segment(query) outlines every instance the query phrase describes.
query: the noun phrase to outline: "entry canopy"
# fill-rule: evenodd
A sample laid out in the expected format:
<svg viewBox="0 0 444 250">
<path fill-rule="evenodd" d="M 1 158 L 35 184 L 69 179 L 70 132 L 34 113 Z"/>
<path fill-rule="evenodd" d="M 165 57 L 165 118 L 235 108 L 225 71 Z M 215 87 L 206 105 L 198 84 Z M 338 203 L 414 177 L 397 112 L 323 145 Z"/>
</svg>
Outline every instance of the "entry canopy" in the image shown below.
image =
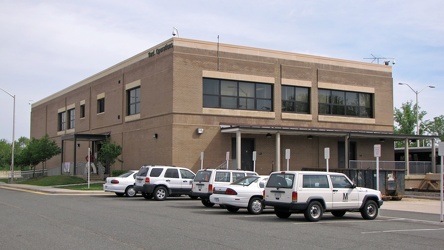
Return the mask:
<svg viewBox="0 0 444 250">
<path fill-rule="evenodd" d="M 336 130 L 330 129 L 307 128 L 295 127 L 264 126 L 235 125 L 232 124 L 230 125 L 221 124 L 220 127 L 222 133 L 233 133 L 240 132 L 244 134 L 274 134 L 279 133 L 282 135 L 298 135 L 313 136 L 336 137 L 343 137 L 347 136 L 350 138 L 377 138 L 381 140 L 386 139 L 392 139 L 396 141 L 413 140 L 433 140 L 438 138 L 438 136 L 428 135 L 409 135 L 389 133 L 385 132 L 365 131 Z"/>
</svg>

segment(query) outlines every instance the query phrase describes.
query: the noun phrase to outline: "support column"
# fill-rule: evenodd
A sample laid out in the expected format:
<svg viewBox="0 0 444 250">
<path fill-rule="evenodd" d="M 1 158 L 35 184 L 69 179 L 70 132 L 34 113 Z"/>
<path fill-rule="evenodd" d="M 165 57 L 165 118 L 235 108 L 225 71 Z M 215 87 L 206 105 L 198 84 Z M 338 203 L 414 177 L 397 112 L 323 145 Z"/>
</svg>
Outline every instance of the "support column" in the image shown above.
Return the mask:
<svg viewBox="0 0 444 250">
<path fill-rule="evenodd" d="M 433 138 L 431 142 L 432 144 L 432 150 L 431 154 L 432 158 L 431 159 L 432 169 L 432 173 L 437 173 L 436 162 L 436 152 L 435 143 L 435 139 Z"/>
<path fill-rule="evenodd" d="M 409 140 L 407 137 L 405 140 L 405 153 L 404 151 L 405 161 L 406 175 L 409 175 Z"/>
<path fill-rule="evenodd" d="M 275 153 L 276 169 L 275 171 L 280 171 L 281 169 L 281 162 L 280 158 L 281 154 L 280 143 L 280 134 L 278 131 L 276 134 L 275 144 L 276 142 L 275 149 L 276 149 Z"/>
<path fill-rule="evenodd" d="M 238 131 L 236 133 L 236 168 L 238 169 L 242 169 L 241 162 L 241 133 L 242 132 Z"/>
<path fill-rule="evenodd" d="M 348 169 L 349 167 L 349 142 L 350 136 L 348 133 L 345 137 L 344 149 L 345 153 L 344 160 L 345 160 L 344 164 L 345 162 L 345 169 Z"/>
</svg>

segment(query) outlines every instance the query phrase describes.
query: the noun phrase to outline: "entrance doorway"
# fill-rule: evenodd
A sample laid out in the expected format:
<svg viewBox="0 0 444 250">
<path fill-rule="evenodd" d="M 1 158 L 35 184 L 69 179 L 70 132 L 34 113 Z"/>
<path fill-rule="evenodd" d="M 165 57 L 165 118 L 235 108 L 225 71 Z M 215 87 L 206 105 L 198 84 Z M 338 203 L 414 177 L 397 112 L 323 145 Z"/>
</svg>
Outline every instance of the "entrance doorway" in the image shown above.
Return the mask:
<svg viewBox="0 0 444 250">
<path fill-rule="evenodd" d="M 255 140 L 252 138 L 242 138 L 241 141 L 241 169 L 244 170 L 253 171 L 253 158 L 252 160 L 253 155 Z M 235 159 L 237 159 L 236 152 L 236 138 L 232 138 L 232 159 L 235 163 Z"/>
<path fill-rule="evenodd" d="M 338 168 L 345 168 L 346 164 L 345 163 L 345 142 L 343 141 L 339 141 L 338 144 Z M 349 141 L 349 151 L 348 156 L 349 156 L 348 160 L 356 160 L 356 142 Z"/>
</svg>

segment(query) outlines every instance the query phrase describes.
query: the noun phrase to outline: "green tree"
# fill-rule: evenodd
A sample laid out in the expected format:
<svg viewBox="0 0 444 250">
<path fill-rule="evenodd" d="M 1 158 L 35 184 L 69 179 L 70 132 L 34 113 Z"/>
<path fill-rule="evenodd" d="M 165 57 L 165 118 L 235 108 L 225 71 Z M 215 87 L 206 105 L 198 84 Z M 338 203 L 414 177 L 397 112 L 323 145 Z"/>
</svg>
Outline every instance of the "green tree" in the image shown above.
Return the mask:
<svg viewBox="0 0 444 250">
<path fill-rule="evenodd" d="M 408 103 L 403 103 L 400 109 L 395 108 L 394 115 L 394 134 L 405 134 L 409 135 L 412 134 L 416 134 L 415 130 L 417 123 L 416 113 L 418 110 L 418 116 L 420 123 L 420 131 L 419 129 L 420 134 L 423 134 L 425 130 L 425 125 L 421 122 L 423 118 L 427 113 L 426 111 L 420 111 L 420 107 L 416 108 L 416 103 L 414 106 L 411 101 L 406 102 Z M 404 147 L 404 142 L 396 142 L 396 147 Z"/>
<path fill-rule="evenodd" d="M 5 139 L 1 139 L 0 142 L 0 169 L 9 169 L 9 167 L 11 163 L 11 151 L 12 147 L 10 143 L 8 143 Z"/>
<path fill-rule="evenodd" d="M 26 165 L 31 167 L 35 170 L 35 166 L 41 163 L 44 171 L 46 167 L 46 161 L 52 158 L 52 157 L 61 153 L 61 148 L 53 140 L 49 139 L 48 135 L 46 135 L 39 139 L 32 138 L 26 147 L 22 149 L 20 153 L 17 158 L 19 164 Z"/>
<path fill-rule="evenodd" d="M 433 135 L 438 136 L 441 141 L 444 141 L 444 115 L 440 115 L 442 116 L 434 117 L 432 121 L 427 121 L 424 123 L 425 127 L 425 129 L 429 134 Z"/>
<path fill-rule="evenodd" d="M 109 173 L 112 173 L 111 168 L 111 167 L 117 160 L 122 163 L 122 160 L 118 159 L 118 156 L 122 154 L 122 147 L 119 145 L 112 143 L 111 143 L 108 138 L 102 145 L 98 153 L 98 161 L 99 161 L 105 165 L 105 168 L 109 169 Z"/>
</svg>

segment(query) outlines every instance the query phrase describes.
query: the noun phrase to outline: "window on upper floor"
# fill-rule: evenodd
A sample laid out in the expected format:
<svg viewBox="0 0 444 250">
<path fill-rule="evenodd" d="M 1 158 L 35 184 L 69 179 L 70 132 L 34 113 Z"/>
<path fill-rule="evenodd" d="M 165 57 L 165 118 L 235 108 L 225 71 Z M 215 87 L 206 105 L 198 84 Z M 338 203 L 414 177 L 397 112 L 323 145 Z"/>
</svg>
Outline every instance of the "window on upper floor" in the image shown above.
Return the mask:
<svg viewBox="0 0 444 250">
<path fill-rule="evenodd" d="M 372 118 L 374 114 L 373 113 L 373 94 L 335 90 L 323 89 L 319 89 L 318 94 L 318 110 L 319 114 L 334 115 L 350 116 Z"/>
<path fill-rule="evenodd" d="M 310 89 L 307 87 L 301 87 L 282 85 L 282 112 L 290 112 L 308 114 L 310 113 Z"/>
<path fill-rule="evenodd" d="M 66 130 L 66 113 L 64 110 L 63 112 L 59 112 L 58 115 L 58 131 L 62 131 Z"/>
<path fill-rule="evenodd" d="M 97 100 L 97 113 L 101 113 L 105 112 L 105 98 L 101 98 Z"/>
<path fill-rule="evenodd" d="M 127 90 L 127 115 L 132 115 L 141 113 L 140 112 L 140 86 L 135 88 Z"/>
<path fill-rule="evenodd" d="M 229 80 L 205 78 L 203 80 L 203 106 L 209 108 L 220 108 L 233 109 L 250 110 L 269 111 L 273 111 L 273 100 L 272 85 L 269 84 Z"/>
<path fill-rule="evenodd" d="M 68 110 L 68 129 L 74 129 L 75 127 L 75 109 L 72 109 Z"/>
<path fill-rule="evenodd" d="M 85 116 L 85 104 L 81 104 L 83 105 L 80 105 L 80 118 L 84 118 Z"/>
</svg>

